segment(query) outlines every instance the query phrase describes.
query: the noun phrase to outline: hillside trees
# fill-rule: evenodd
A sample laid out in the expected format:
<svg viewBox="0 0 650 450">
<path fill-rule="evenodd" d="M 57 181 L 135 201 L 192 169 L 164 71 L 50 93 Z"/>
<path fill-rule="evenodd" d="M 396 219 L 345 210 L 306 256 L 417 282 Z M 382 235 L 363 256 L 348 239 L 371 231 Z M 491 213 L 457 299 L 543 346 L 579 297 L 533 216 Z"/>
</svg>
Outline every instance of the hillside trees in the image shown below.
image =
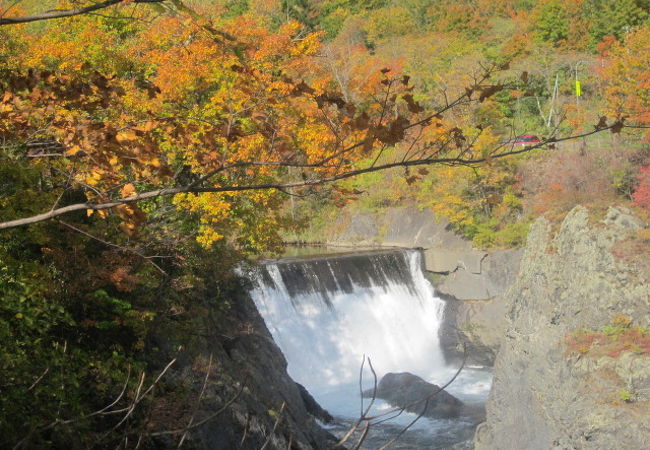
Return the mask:
<svg viewBox="0 0 650 450">
<path fill-rule="evenodd" d="M 100 1 L 83 2 L 81 5 L 75 2 L 63 2 L 62 8 L 42 10 L 47 8 L 47 2 L 43 5 L 39 5 L 39 9 L 34 14 L 15 14 L 10 10 L 17 5 L 20 6 L 18 1 L 4 9 L 0 11 L 0 25 L 7 25 L 57 19 L 93 13 L 115 6 L 120 6 L 131 3 L 139 4 L 150 3 L 162 3 L 167 0 L 132 0 L 128 1 L 122 0 L 106 0 Z"/>
<path fill-rule="evenodd" d="M 474 160 L 470 143 L 459 130 L 443 124 L 440 113 L 462 104 L 483 99 L 496 92 L 489 84 L 490 70 L 479 75 L 472 90 L 429 113 L 412 99 L 408 78 L 393 77 L 389 71 L 379 72 L 370 80 L 383 90 L 381 99 L 348 103 L 332 88 L 333 81 L 318 71 L 311 56 L 319 49 L 318 34 L 300 34 L 300 25 L 293 21 L 270 33 L 246 16 L 222 23 L 218 32 L 209 24 L 194 20 L 187 23 L 179 16 L 163 16 L 147 27 L 131 30 L 132 35 L 118 45 L 102 47 L 101 43 L 119 38 L 111 26 L 91 35 L 85 32 L 106 19 L 85 18 L 75 22 L 57 22 L 36 40 L 13 34 L 14 45 L 35 49 L 5 58 L 2 102 L 4 150 L 8 157 L 26 160 L 48 172 L 48 189 L 58 192 L 80 189 L 87 201 L 59 207 L 29 219 L 6 217 L 3 227 L 32 223 L 73 211 L 96 212 L 102 218 L 112 208 L 122 219 L 121 228 L 133 234 L 146 215 L 134 203 L 175 194 L 174 204 L 200 217 L 199 238 L 206 246 L 226 235 L 217 229 L 244 229 L 250 231 L 248 246 L 258 248 L 280 224 L 273 205 L 283 189 L 314 185 L 356 174 L 354 160 L 413 137 L 411 156 L 387 165 L 427 164 L 435 161 Z M 417 134 L 430 125 L 449 130 L 447 140 L 418 141 Z M 256 203 L 270 213 L 256 219 L 269 223 L 246 227 L 251 221 L 236 217 L 237 213 L 254 215 Z M 300 169 L 300 179 L 283 179 L 289 167 Z M 54 52 L 38 51 L 42 38 L 51 41 Z M 75 45 L 74 37 L 83 37 L 84 45 Z M 107 76 L 100 72 L 108 69 L 113 72 Z"/>
<path fill-rule="evenodd" d="M 613 36 L 618 39 L 624 39 L 626 34 L 632 31 L 636 28 L 648 23 L 650 19 L 650 3 L 646 0 L 621 0 L 614 2 L 609 2 L 601 0 L 585 0 L 584 7 L 587 16 L 590 20 L 590 24 L 589 31 L 592 38 L 592 43 L 596 44 L 607 36 Z"/>
<path fill-rule="evenodd" d="M 627 35 L 625 43 L 618 41 L 609 41 L 609 47 L 604 46 L 603 63 L 601 71 L 604 88 L 604 94 L 607 104 L 607 111 L 618 111 L 633 120 L 643 124 L 650 124 L 650 55 L 648 51 L 650 44 L 650 28 L 646 27 L 631 32 Z"/>
<path fill-rule="evenodd" d="M 402 49 L 431 46 L 431 52 L 449 56 L 421 73 L 410 56 L 411 72 L 420 79 L 435 79 L 429 94 L 424 88 L 414 92 L 410 78 L 396 73 L 402 62 L 370 54 L 362 42 L 350 44 L 350 51 L 337 56 L 333 50 L 321 51 L 320 32 L 308 32 L 297 22 L 288 22 L 271 31 L 248 14 L 232 17 L 220 7 L 198 6 L 197 13 L 151 16 L 151 22 L 117 23 L 112 19 L 83 16 L 75 21 L 50 22 L 50 27 L 23 36 L 14 28 L 8 32 L 8 46 L 21 50 L 8 53 L 3 62 L 5 73 L 2 103 L 4 149 L 7 155 L 49 172 L 47 190 L 56 196 L 63 192 L 78 191 L 86 201 L 51 207 L 49 211 L 23 218 L 16 212 L 4 218 L 3 228 L 38 222 L 77 210 L 102 220 L 112 213 L 120 217 L 120 229 L 132 236 L 146 220 L 146 211 L 160 206 L 160 197 L 173 196 L 172 207 L 185 211 L 198 220 L 197 239 L 207 246 L 229 235 L 242 248 L 257 252 L 278 242 L 277 232 L 285 222 L 278 207 L 286 197 L 307 188 L 371 171 L 436 163 L 471 165 L 523 151 L 498 145 L 486 150 L 475 145 L 488 125 L 502 128 L 509 114 L 503 100 L 491 102 L 494 95 L 506 98 L 510 89 L 522 83 L 515 78 L 494 80 L 495 65 L 461 67 L 453 77 L 437 81 L 431 67 L 445 67 L 455 56 L 468 52 L 461 37 L 440 45 L 403 41 Z M 379 159 L 393 146 L 399 149 L 392 160 Z M 595 131 L 624 125 L 615 119 Z M 330 63 L 322 65 L 319 54 L 328 55 Z M 359 6 L 359 11 L 373 10 L 373 5 Z"/>
<path fill-rule="evenodd" d="M 498 76 L 470 61 L 504 59 L 489 44 L 472 43 L 461 34 L 426 33 L 416 40 L 408 29 L 424 26 L 413 22 L 412 11 L 427 11 L 430 26 L 450 32 L 469 28 L 463 16 L 477 25 L 477 33 L 500 22 L 485 22 L 486 13 L 521 19 L 522 1 L 491 9 L 489 2 L 476 5 L 462 2 L 442 14 L 437 2 L 419 1 L 397 6 L 389 2 L 276 2 L 261 23 L 245 11 L 258 11 L 258 2 L 239 3 L 219 2 L 215 7 L 197 1 L 196 13 L 188 13 L 181 2 L 169 0 L 168 7 L 177 13 L 157 17 L 140 11 L 150 24 L 85 17 L 74 21 L 48 22 L 48 28 L 22 36 L 14 30 L 5 31 L 7 90 L 2 100 L 5 117 L 14 120 L 4 131 L 4 139 L 15 156 L 29 148 L 28 161 L 41 159 L 53 166 L 70 189 L 79 189 L 87 201 L 34 216 L 27 222 L 50 218 L 76 209 L 103 219 L 111 210 L 121 218 L 121 228 L 132 235 L 147 216 L 134 204 L 143 200 L 144 209 L 153 208 L 161 196 L 173 196 L 173 207 L 185 210 L 199 221 L 198 238 L 205 246 L 234 233 L 240 246 L 256 251 L 278 240 L 273 231 L 285 223 L 277 212 L 285 197 L 303 188 L 394 165 L 429 164 L 433 162 L 475 163 L 486 159 L 468 138 L 474 125 L 489 126 L 499 135 L 538 130 L 544 125 L 554 134 L 567 111 L 555 97 L 565 87 L 584 58 L 581 54 L 556 57 L 552 48 L 544 51 L 543 45 L 518 39 L 528 48 L 514 51 L 531 55 L 516 65 L 527 77 L 523 85 L 512 72 Z M 342 8 L 357 21 L 347 21 L 342 34 L 323 48 L 320 33 L 309 32 L 297 22 L 280 24 L 281 15 L 291 11 L 336 11 Z M 556 32 L 581 21 L 574 13 L 587 5 L 580 1 L 563 3 L 541 2 L 532 17 L 540 38 L 555 44 L 573 42 L 575 38 L 541 36 L 546 28 Z M 641 80 L 636 89 L 643 93 L 643 66 L 631 76 L 613 72 L 615 63 L 606 66 L 610 104 L 607 125 L 620 129 L 619 115 L 631 104 L 620 101 L 623 84 Z M 406 158 L 362 168 L 356 164 L 375 152 L 386 155 L 386 147 L 411 147 Z M 447 139 L 426 140 L 415 131 L 430 125 L 448 132 Z M 403 84 L 395 73 L 402 69 L 414 77 Z M 76 98 L 56 98 L 64 90 L 78 90 Z M 642 52 L 643 41 L 635 44 L 636 33 L 630 31 L 631 46 Z M 256 219 L 256 204 L 273 213 Z M 503 148 L 495 148 L 489 159 L 509 153 Z M 32 68 L 43 71 L 20 75 L 15 72 Z M 632 106 L 643 114 L 646 105 Z M 629 99 L 644 98 L 633 91 Z M 108 2 L 103 6 L 128 7 Z M 392 68 L 392 72 L 380 72 L 381 67 Z M 25 223 L 21 219 L 2 226 Z M 629 119 L 643 120 L 637 113 Z M 268 221 L 255 227 L 256 220 Z"/>
</svg>

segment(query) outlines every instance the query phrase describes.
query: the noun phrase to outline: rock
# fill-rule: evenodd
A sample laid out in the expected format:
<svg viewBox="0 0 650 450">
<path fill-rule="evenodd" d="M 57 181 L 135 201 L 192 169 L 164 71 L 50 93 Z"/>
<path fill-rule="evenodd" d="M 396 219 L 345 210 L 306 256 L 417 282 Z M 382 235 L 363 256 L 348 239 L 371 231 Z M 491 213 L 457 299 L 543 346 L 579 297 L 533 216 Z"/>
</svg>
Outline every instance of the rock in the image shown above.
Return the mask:
<svg viewBox="0 0 650 450">
<path fill-rule="evenodd" d="M 621 207 L 610 207 L 603 222 L 610 227 L 615 227 L 623 230 L 628 229 L 637 230 L 643 228 L 643 224 L 641 220 L 632 213 L 629 209 Z"/>
<path fill-rule="evenodd" d="M 449 228 L 449 222 L 443 218 L 435 216 L 431 210 L 420 210 L 411 206 L 404 208 L 388 208 L 380 219 L 380 228 L 386 230 L 385 235 L 380 237 L 383 244 L 403 247 L 442 248 L 452 251 L 472 251 L 471 244 Z"/>
<path fill-rule="evenodd" d="M 549 221 L 540 218 L 532 227 L 517 280 L 505 295 L 507 316 L 504 337 L 495 362 L 493 386 L 487 404 L 487 420 L 475 433 L 475 450 L 510 449 L 633 449 L 650 448 L 650 412 L 649 408 L 650 354 L 627 352 L 618 357 L 588 353 L 574 354 L 567 352 L 566 337 L 579 330 L 602 330 L 618 313 L 632 318 L 635 325 L 650 327 L 650 282 L 643 274 L 648 262 L 647 247 L 641 247 L 636 251 L 647 252 L 631 259 L 613 256 L 620 253 L 620 246 L 635 234 L 642 222 L 622 208 L 610 208 L 604 220 L 594 224 L 585 208 L 577 207 L 566 216 L 558 232 L 553 233 Z"/>
<path fill-rule="evenodd" d="M 419 414 L 424 410 L 423 416 L 433 418 L 449 418 L 458 417 L 463 407 L 463 403 L 453 396 L 445 391 L 440 391 L 440 387 L 425 381 L 421 378 L 407 372 L 402 373 L 387 373 L 379 382 L 375 396 L 385 400 L 395 407 L 406 407 L 407 411 Z M 369 398 L 373 397 L 373 388 L 362 393 L 364 397 Z M 411 406 L 408 405 L 430 397 L 428 403 L 421 402 Z"/>
<path fill-rule="evenodd" d="M 444 317 L 440 333 L 440 341 L 445 351 L 445 356 L 448 363 L 462 359 L 462 343 L 466 345 L 468 363 L 486 366 L 493 366 L 499 348 L 501 343 L 505 326 L 505 313 L 506 301 L 502 296 L 487 300 L 462 301 L 449 297 L 444 299 L 446 303 Z"/>
<path fill-rule="evenodd" d="M 335 437 L 320 427 L 316 419 L 326 421 L 331 418 L 304 389 L 292 380 L 286 372 L 287 363 L 280 349 L 274 342 L 254 304 L 241 285 L 226 294 L 232 303 L 227 315 L 220 314 L 218 304 L 212 306 L 210 297 L 202 300 L 209 307 L 192 316 L 192 329 L 180 328 L 174 320 L 161 318 L 151 346 L 161 349 L 154 356 L 159 362 L 155 368 L 158 372 L 172 357 L 178 360 L 169 370 L 164 380 L 167 396 L 153 399 L 150 421 L 152 425 L 150 432 L 181 429 L 188 424 L 194 407 L 194 422 L 209 421 L 191 430 L 182 447 L 192 450 L 257 450 L 264 446 L 268 449 L 326 450 L 339 448 Z M 154 439 L 153 448 L 172 448 L 178 445 L 179 435 L 162 435 Z M 212 377 L 203 390 L 204 373 L 211 358 Z M 190 334 L 192 341 L 179 356 L 179 343 Z M 200 402 L 187 404 L 187 399 L 198 398 L 200 392 L 204 393 Z"/>
<path fill-rule="evenodd" d="M 413 207 L 405 207 L 403 208 L 387 208 L 382 216 L 377 216 L 366 213 L 355 213 L 348 216 L 343 215 L 328 231 L 326 241 L 330 244 L 342 246 L 364 246 L 371 245 L 392 246 L 412 248 L 441 248 L 453 251 L 472 252 L 471 244 L 449 228 L 449 223 L 445 220 L 437 217 L 430 211 L 421 211 Z"/>
<path fill-rule="evenodd" d="M 320 420 L 324 423 L 327 424 L 334 422 L 334 419 L 329 412 L 322 408 L 308 391 L 305 387 L 298 383 L 296 384 L 299 390 L 305 406 L 307 410 L 311 415 Z"/>
<path fill-rule="evenodd" d="M 523 252 L 519 250 L 494 251 L 488 254 L 478 252 L 461 254 L 450 253 L 459 261 L 455 270 L 451 271 L 441 282 L 436 285 L 436 289 L 444 294 L 452 296 L 460 300 L 482 300 L 502 296 L 508 288 L 515 280 Z M 442 253 L 441 249 L 435 252 Z M 428 249 L 425 254 L 432 251 Z M 430 270 L 428 264 L 426 270 Z"/>
<path fill-rule="evenodd" d="M 483 260 L 487 255 L 487 253 L 478 251 L 456 251 L 445 249 L 440 249 L 432 248 L 424 251 L 424 258 L 426 270 L 439 273 L 450 272 L 454 272 L 458 270 L 462 270 L 474 274 L 481 274 L 482 271 L 481 266 Z"/>
<path fill-rule="evenodd" d="M 346 221 L 344 217 L 336 223 L 335 230 L 336 236 L 327 241 L 331 243 L 334 242 L 340 245 L 349 245 L 356 246 L 377 245 L 378 225 L 374 217 L 369 214 L 359 213 L 355 213 Z"/>
</svg>

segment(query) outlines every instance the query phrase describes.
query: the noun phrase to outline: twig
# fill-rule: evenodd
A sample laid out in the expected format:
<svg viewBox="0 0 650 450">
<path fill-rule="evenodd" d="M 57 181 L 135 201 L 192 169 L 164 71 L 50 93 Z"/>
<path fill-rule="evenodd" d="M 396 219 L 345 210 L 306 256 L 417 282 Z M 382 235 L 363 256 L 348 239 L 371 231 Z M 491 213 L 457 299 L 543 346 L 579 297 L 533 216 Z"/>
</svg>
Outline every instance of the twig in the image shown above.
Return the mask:
<svg viewBox="0 0 650 450">
<path fill-rule="evenodd" d="M 21 447 L 24 443 L 28 441 L 34 433 L 46 431 L 53 428 L 58 425 L 64 425 L 80 421 L 94 416 L 101 415 L 118 403 L 124 395 L 126 391 L 130 377 L 131 368 L 129 365 L 127 375 L 122 391 L 112 403 L 101 409 L 74 419 L 63 420 L 57 419 L 42 428 L 33 430 L 16 444 L 13 448 L 15 450 Z"/>
<path fill-rule="evenodd" d="M 81 229 L 59 219 L 57 222 L 77 232 L 106 245 L 112 247 L 119 249 L 119 250 L 134 254 L 142 258 L 152 265 L 164 275 L 167 276 L 169 275 L 156 263 L 152 259 L 157 257 L 161 258 L 164 256 L 148 256 L 144 255 L 136 249 L 119 245 L 105 240 L 98 237 Z"/>
<path fill-rule="evenodd" d="M 246 416 L 246 422 L 244 427 L 244 431 L 242 437 L 242 438 L 239 444 L 239 448 L 241 449 L 247 437 L 249 427 L 251 418 L 249 413 L 247 413 Z"/>
<path fill-rule="evenodd" d="M 494 160 L 529 152 L 549 144 L 585 137 L 611 129 L 616 125 L 610 126 L 572 136 L 546 140 L 535 145 L 516 150 L 510 150 L 484 157 L 466 159 L 454 157 L 444 158 L 425 158 L 400 162 L 388 163 L 369 168 L 352 170 L 335 175 L 298 181 L 282 183 L 269 183 L 234 185 L 218 187 L 199 187 L 193 183 L 189 185 L 163 188 L 138 194 L 127 198 L 95 203 L 88 202 L 73 204 L 40 214 L 28 217 L 0 223 L 0 230 L 33 224 L 76 211 L 85 210 L 103 210 L 113 208 L 117 206 L 182 193 L 204 193 L 211 192 L 215 193 L 236 192 L 291 188 L 322 185 L 368 173 L 376 172 L 398 167 L 411 167 L 437 164 L 460 165 L 476 165 L 490 160 Z M 238 167 L 251 166 L 301 167 L 297 164 L 282 162 L 263 162 L 248 162 L 237 164 Z M 359 144 L 354 147 L 362 146 Z"/>
<path fill-rule="evenodd" d="M 197 402 L 195 403 L 193 411 L 189 422 L 187 426 L 187 430 L 182 436 L 176 449 L 180 449 L 186 438 L 189 430 L 194 420 L 195 416 L 200 404 L 204 394 L 211 371 L 213 356 L 211 352 L 209 359 L 208 367 L 206 373 L 206 374 Z"/>
<path fill-rule="evenodd" d="M 376 415 L 365 419 L 369 420 L 373 420 L 377 418 L 383 417 L 401 410 L 405 410 L 412 407 L 417 405 L 432 398 L 439 393 L 448 387 L 457 377 L 461 372 L 466 362 L 467 356 L 466 350 L 464 344 L 464 357 L 461 365 L 455 374 L 450 380 L 437 390 L 433 392 L 427 396 L 420 399 L 414 401 L 402 407 L 395 408 Z"/>
<path fill-rule="evenodd" d="M 417 417 L 414 419 L 397 434 L 394 438 L 379 449 L 380 450 L 384 450 L 395 443 L 407 431 L 418 421 L 423 417 L 426 412 L 429 405 L 429 401 L 436 395 L 442 391 L 452 383 L 457 377 L 461 372 L 464 367 L 466 360 L 467 355 L 466 354 L 465 347 L 464 349 L 465 354 L 463 360 L 463 361 L 460 367 L 453 377 L 443 386 L 433 393 L 426 398 L 424 407 Z"/>
<path fill-rule="evenodd" d="M 230 399 L 224 406 L 214 413 L 202 420 L 193 424 L 189 427 L 173 430 L 167 430 L 158 432 L 148 433 L 147 436 L 157 436 L 177 434 L 183 433 L 190 429 L 197 428 L 208 422 L 212 420 L 225 411 L 229 406 L 233 404 L 242 393 L 244 389 L 244 385 L 243 383 L 240 389 L 233 398 Z"/>
<path fill-rule="evenodd" d="M 363 357 L 359 375 L 360 406 L 360 415 L 358 419 L 338 443 L 338 445 L 343 445 L 353 434 L 357 430 L 359 426 L 365 419 L 376 399 L 377 385 L 377 376 L 369 357 L 368 359 L 368 363 L 374 378 L 373 394 L 370 403 L 364 411 L 363 388 L 363 371 L 366 359 L 365 353 Z"/>
<path fill-rule="evenodd" d="M 353 450 L 358 450 L 361 446 L 365 440 L 367 436 L 370 429 L 370 422 L 366 422 L 366 424 L 357 443 L 353 448 Z"/>
<path fill-rule="evenodd" d="M 273 427 L 266 440 L 262 446 L 259 450 L 265 450 L 272 438 L 282 417 L 286 404 L 286 402 L 283 402 L 279 411 Z"/>
<path fill-rule="evenodd" d="M 37 378 L 34 382 L 27 390 L 28 392 L 32 390 L 43 378 L 49 371 L 49 367 L 47 368 L 46 368 L 42 375 Z"/>
<path fill-rule="evenodd" d="M 463 359 L 460 366 L 453 376 L 442 386 L 428 395 L 402 406 L 391 409 L 373 416 L 368 416 L 370 405 L 366 410 L 362 412 L 360 417 L 341 440 L 337 443 L 341 445 L 347 441 L 358 428 L 361 423 L 365 421 L 365 425 L 359 440 L 353 449 L 359 449 L 366 437 L 371 427 L 379 424 L 399 416 L 405 411 L 414 406 L 424 403 L 424 407 L 417 417 L 404 427 L 400 431 L 394 438 L 378 449 L 384 450 L 395 443 L 418 421 L 426 414 L 430 400 L 453 383 L 462 371 L 466 363 L 467 355 L 466 345 L 464 342 L 463 347 Z M 376 395 L 376 374 L 375 376 L 375 387 L 373 391 L 373 398 L 371 404 L 374 402 Z M 380 418 L 384 418 L 381 420 L 375 420 Z M 389 417 L 392 414 L 396 415 Z"/>
<path fill-rule="evenodd" d="M 0 17 L 0 26 L 54 19 L 68 17 L 85 14 L 98 10 L 107 8 L 111 6 L 116 5 L 123 2 L 123 0 L 108 0 L 103 2 L 83 7 L 64 10 L 54 10 L 43 13 L 30 16 L 6 18 Z M 133 0 L 137 3 L 161 3 L 166 0 Z"/>
</svg>

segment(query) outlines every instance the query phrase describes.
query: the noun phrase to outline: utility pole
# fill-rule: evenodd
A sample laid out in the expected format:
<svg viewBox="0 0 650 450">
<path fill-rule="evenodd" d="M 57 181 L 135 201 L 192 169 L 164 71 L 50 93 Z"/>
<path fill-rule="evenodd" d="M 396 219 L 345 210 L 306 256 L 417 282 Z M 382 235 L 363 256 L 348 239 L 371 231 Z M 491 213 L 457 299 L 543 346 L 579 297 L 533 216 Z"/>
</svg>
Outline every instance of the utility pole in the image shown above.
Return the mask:
<svg viewBox="0 0 650 450">
<path fill-rule="evenodd" d="M 554 86 L 551 99 L 549 113 L 546 125 L 549 129 L 551 126 L 551 121 L 554 115 L 555 111 L 555 105 L 557 98 L 559 94 L 559 73 L 556 72 L 556 74 Z"/>
</svg>

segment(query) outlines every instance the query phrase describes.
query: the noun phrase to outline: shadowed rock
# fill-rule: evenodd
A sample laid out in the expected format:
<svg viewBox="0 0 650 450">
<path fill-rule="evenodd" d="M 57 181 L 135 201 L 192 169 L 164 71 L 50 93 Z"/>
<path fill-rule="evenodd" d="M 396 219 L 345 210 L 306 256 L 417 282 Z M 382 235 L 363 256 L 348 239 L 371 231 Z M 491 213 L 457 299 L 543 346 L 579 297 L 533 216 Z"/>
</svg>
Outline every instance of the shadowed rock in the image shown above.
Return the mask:
<svg viewBox="0 0 650 450">
<path fill-rule="evenodd" d="M 376 397 L 385 400 L 395 407 L 405 407 L 406 411 L 419 414 L 424 410 L 424 416 L 431 418 L 450 418 L 459 416 L 464 403 L 445 391 L 440 391 L 440 387 L 425 381 L 421 378 L 408 372 L 403 373 L 388 373 L 382 378 L 377 387 Z M 373 389 L 364 391 L 363 396 L 370 399 L 373 395 Z M 428 402 L 423 401 L 411 406 L 406 406 L 430 396 Z"/>
</svg>

